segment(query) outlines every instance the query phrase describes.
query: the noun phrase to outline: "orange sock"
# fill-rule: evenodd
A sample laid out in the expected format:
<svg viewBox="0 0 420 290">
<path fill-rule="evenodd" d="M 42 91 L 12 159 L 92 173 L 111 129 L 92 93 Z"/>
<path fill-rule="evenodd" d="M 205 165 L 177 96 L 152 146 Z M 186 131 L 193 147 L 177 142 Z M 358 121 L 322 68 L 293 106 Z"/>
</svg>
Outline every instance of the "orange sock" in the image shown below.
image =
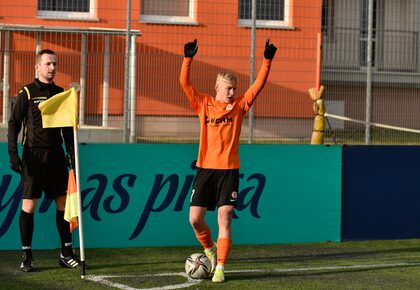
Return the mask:
<svg viewBox="0 0 420 290">
<path fill-rule="evenodd" d="M 228 257 L 232 244 L 232 240 L 228 238 L 218 238 L 217 243 L 217 264 L 220 265 L 225 265 L 227 261 Z"/>
<path fill-rule="evenodd" d="M 205 230 L 200 232 L 195 231 L 196 237 L 201 244 L 205 249 L 209 249 L 212 248 L 213 244 L 213 239 L 212 241 L 211 233 L 210 229 Z"/>
</svg>

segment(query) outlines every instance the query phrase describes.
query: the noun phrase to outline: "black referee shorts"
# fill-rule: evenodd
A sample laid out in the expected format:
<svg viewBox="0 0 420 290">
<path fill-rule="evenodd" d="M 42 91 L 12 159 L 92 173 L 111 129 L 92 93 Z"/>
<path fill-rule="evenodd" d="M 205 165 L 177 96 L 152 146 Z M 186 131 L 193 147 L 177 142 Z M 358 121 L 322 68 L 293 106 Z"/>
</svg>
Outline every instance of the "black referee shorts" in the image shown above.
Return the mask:
<svg viewBox="0 0 420 290">
<path fill-rule="evenodd" d="M 190 200 L 190 206 L 197 206 L 206 207 L 209 211 L 214 211 L 216 207 L 220 207 L 224 205 L 231 205 L 236 206 L 239 187 L 239 169 L 229 169 L 225 170 L 197 168 L 197 172 L 194 180 L 192 192 Z"/>
<path fill-rule="evenodd" d="M 32 147 L 24 146 L 22 157 L 22 195 L 23 199 L 40 199 L 43 191 L 48 199 L 53 199 L 66 194 L 68 178 L 68 171 L 64 151 L 62 147 Z"/>
</svg>

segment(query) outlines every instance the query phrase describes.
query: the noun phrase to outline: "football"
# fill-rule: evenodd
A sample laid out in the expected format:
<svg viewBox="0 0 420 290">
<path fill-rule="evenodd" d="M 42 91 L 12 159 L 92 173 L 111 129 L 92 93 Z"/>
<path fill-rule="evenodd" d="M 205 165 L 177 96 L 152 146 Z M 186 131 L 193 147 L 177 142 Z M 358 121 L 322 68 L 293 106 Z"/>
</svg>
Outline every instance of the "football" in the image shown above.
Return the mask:
<svg viewBox="0 0 420 290">
<path fill-rule="evenodd" d="M 211 262 L 204 253 L 194 253 L 188 257 L 185 263 L 185 270 L 187 275 L 192 278 L 197 279 L 202 279 L 206 278 L 210 275 L 211 269 Z"/>
</svg>

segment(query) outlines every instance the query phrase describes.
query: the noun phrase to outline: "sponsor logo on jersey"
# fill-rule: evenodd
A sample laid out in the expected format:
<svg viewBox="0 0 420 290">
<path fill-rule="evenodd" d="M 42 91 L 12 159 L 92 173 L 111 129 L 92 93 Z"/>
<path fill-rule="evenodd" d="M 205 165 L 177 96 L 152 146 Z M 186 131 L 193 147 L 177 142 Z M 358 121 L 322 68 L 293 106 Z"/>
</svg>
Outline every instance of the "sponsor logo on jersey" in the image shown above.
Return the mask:
<svg viewBox="0 0 420 290">
<path fill-rule="evenodd" d="M 214 118 L 210 118 L 207 116 L 205 116 L 205 124 L 209 124 L 208 123 L 215 125 L 224 124 L 232 124 L 233 122 L 233 117 L 228 117 Z"/>
<path fill-rule="evenodd" d="M 46 96 L 42 96 L 40 97 L 36 97 L 32 98 L 33 103 L 36 104 L 42 103 L 44 101 L 48 99 Z"/>
</svg>

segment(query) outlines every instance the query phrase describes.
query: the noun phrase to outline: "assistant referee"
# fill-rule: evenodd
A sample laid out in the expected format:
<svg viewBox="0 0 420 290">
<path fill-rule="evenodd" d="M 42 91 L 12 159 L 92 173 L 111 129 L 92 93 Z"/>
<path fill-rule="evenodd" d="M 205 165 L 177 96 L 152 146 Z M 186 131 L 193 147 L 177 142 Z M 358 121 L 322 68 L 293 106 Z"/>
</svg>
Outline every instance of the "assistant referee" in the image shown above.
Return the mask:
<svg viewBox="0 0 420 290">
<path fill-rule="evenodd" d="M 24 272 L 31 272 L 35 271 L 32 252 L 32 240 L 34 228 L 34 214 L 38 201 L 44 192 L 46 198 L 55 200 L 56 206 L 56 223 L 61 243 L 61 252 L 59 256 L 59 266 L 73 268 L 80 266 L 80 260 L 73 254 L 72 239 L 69 223 L 64 220 L 68 174 L 68 166 L 74 165 L 74 153 L 73 146 L 74 138 L 72 128 L 43 128 L 41 113 L 38 107 L 40 103 L 59 93 L 65 91 L 53 82 L 57 67 L 57 57 L 54 51 L 46 49 L 37 52 L 35 60 L 35 67 L 38 77 L 31 83 L 23 87 L 19 92 L 8 123 L 8 149 L 11 169 L 21 175 L 22 193 L 22 208 L 19 219 L 20 233 L 23 253 L 22 262 L 19 268 Z M 17 139 L 22 128 L 22 160 L 18 153 Z M 66 147 L 67 155 L 65 153 L 62 145 L 64 141 Z"/>
</svg>

